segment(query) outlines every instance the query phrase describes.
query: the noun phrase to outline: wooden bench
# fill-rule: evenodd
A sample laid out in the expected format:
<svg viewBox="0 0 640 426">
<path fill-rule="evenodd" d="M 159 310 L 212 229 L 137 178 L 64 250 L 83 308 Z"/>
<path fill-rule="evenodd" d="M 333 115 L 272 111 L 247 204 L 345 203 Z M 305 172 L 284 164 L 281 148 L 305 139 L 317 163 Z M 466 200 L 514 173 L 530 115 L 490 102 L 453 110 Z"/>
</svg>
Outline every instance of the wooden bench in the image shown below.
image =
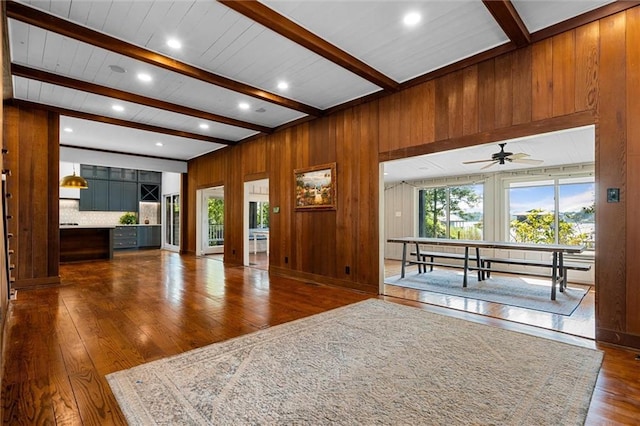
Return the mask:
<svg viewBox="0 0 640 426">
<path fill-rule="evenodd" d="M 528 259 L 506 258 L 501 258 L 483 257 L 482 260 L 483 271 L 486 278 L 490 277 L 491 272 L 497 272 L 535 276 L 550 277 L 550 274 L 538 273 L 530 271 L 514 271 L 494 269 L 492 268 L 492 264 L 498 264 L 515 265 L 539 267 L 552 268 L 553 265 L 551 260 L 536 260 Z M 591 269 L 591 265 L 573 262 L 568 262 L 564 261 L 558 278 L 560 284 L 559 287 L 560 291 L 564 291 L 567 285 L 567 270 L 588 271 Z"/>
<path fill-rule="evenodd" d="M 430 267 L 429 272 L 433 271 L 433 266 L 438 266 L 456 268 L 462 268 L 465 266 L 455 264 L 435 261 L 435 259 L 441 258 L 442 259 L 456 259 L 464 261 L 465 255 L 461 253 L 435 252 L 428 251 L 420 251 L 420 258 L 417 262 L 412 262 L 418 264 L 418 273 L 426 272 L 426 266 Z M 484 276 L 481 270 L 483 266 L 483 259 L 481 256 L 479 267 L 475 267 L 469 266 L 469 269 L 478 269 L 478 281 L 482 280 Z M 477 263 L 477 259 L 475 255 L 469 255 L 469 261 L 473 261 Z M 416 251 L 410 253 L 411 256 L 418 256 Z M 424 272 L 422 269 L 424 266 Z"/>
</svg>

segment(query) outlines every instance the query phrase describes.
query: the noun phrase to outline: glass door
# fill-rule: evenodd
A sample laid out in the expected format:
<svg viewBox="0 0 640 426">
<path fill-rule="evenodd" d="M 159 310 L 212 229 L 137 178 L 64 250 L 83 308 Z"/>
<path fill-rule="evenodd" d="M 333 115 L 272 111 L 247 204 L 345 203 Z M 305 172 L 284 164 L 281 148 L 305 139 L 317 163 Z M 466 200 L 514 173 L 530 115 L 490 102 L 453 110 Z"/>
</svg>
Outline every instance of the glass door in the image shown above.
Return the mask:
<svg viewBox="0 0 640 426">
<path fill-rule="evenodd" d="M 164 199 L 165 203 L 165 218 L 164 222 L 165 226 L 164 244 L 164 248 L 176 251 L 179 251 L 180 241 L 180 194 L 171 194 L 169 195 L 165 195 Z"/>
</svg>

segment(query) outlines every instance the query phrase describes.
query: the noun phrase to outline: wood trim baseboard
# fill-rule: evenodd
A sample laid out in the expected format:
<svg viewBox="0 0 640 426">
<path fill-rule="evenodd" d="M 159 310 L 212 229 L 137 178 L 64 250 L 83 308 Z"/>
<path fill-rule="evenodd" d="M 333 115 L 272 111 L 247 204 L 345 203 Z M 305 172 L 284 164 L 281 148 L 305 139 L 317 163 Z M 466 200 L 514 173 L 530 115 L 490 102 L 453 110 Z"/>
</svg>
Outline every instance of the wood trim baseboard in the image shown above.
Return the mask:
<svg viewBox="0 0 640 426">
<path fill-rule="evenodd" d="M 12 287 L 18 290 L 35 289 L 33 288 L 48 287 L 55 286 L 60 284 L 60 276 L 52 276 L 51 277 L 35 278 L 23 279 L 17 280 Z"/>
<path fill-rule="evenodd" d="M 607 343 L 615 345 L 620 346 L 636 349 L 640 349 L 640 335 L 619 331 L 602 328 L 596 328 L 596 341 L 600 343 Z"/>
<path fill-rule="evenodd" d="M 274 276 L 293 279 L 299 281 L 310 282 L 314 284 L 345 288 L 369 294 L 378 294 L 378 284 L 366 284 L 335 278 L 328 277 L 316 274 L 298 271 L 280 267 L 270 266 L 269 269 L 269 274 Z"/>
</svg>

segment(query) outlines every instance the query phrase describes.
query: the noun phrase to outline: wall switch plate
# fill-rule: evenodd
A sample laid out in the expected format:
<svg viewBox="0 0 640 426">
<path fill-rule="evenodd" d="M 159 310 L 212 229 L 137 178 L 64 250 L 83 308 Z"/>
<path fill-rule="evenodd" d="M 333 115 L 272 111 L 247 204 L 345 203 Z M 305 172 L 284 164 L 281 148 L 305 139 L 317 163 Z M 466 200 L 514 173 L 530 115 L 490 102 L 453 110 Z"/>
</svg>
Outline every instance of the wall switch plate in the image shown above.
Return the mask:
<svg viewBox="0 0 640 426">
<path fill-rule="evenodd" d="M 608 188 L 607 191 L 607 202 L 610 203 L 618 203 L 620 200 L 620 192 L 619 188 Z"/>
</svg>

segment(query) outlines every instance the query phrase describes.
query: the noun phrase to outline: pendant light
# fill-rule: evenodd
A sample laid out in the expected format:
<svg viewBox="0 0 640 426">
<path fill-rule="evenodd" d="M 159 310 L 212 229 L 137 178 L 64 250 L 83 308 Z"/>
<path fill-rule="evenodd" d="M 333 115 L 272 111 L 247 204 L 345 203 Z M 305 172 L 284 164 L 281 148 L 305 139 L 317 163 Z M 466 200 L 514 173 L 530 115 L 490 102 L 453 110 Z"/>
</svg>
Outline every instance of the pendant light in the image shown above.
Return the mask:
<svg viewBox="0 0 640 426">
<path fill-rule="evenodd" d="M 87 181 L 82 177 L 76 175 L 74 166 L 73 174 L 63 177 L 60 182 L 60 187 L 66 188 L 81 189 L 87 189 L 88 185 Z"/>
</svg>

